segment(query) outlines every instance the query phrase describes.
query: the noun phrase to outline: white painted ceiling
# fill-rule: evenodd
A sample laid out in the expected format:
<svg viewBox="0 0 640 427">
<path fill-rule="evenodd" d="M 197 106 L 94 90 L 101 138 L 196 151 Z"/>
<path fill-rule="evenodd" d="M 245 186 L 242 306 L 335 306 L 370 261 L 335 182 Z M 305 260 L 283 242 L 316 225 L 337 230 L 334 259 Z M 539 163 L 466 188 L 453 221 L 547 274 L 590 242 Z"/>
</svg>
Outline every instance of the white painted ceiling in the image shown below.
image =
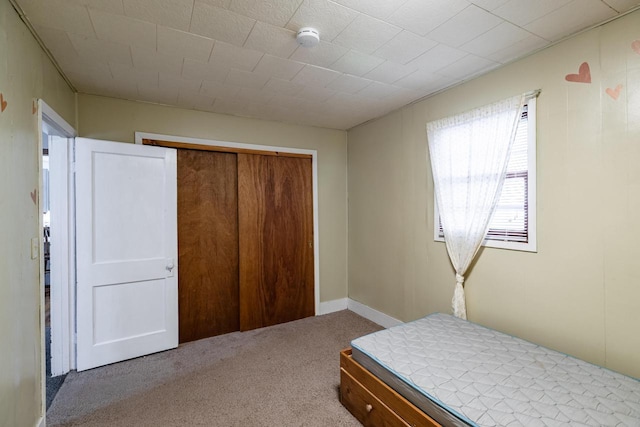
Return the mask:
<svg viewBox="0 0 640 427">
<path fill-rule="evenodd" d="M 639 6 L 639 0 L 154 0 L 15 0 L 68 79 L 79 92 L 179 106 L 184 108 L 338 129 L 347 129 L 538 50 L 570 35 L 608 20 Z M 313 48 L 300 47 L 295 40 L 296 31 L 303 26 L 314 26 L 320 31 L 321 43 Z"/>
</svg>

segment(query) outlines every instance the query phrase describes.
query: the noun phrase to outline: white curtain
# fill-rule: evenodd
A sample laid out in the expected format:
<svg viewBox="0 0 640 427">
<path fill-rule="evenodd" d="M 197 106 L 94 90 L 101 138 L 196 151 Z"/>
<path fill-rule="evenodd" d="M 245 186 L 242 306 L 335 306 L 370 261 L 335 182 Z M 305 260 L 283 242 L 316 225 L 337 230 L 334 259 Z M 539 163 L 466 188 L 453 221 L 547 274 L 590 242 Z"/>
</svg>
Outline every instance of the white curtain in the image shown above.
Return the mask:
<svg viewBox="0 0 640 427">
<path fill-rule="evenodd" d="M 452 302 L 454 315 L 466 320 L 466 308 L 463 284 L 466 271 L 484 240 L 494 208 L 499 199 L 511 149 L 525 97 L 521 95 L 454 116 L 427 123 L 427 134 L 436 198 L 448 253 L 456 273 L 456 283 Z"/>
</svg>

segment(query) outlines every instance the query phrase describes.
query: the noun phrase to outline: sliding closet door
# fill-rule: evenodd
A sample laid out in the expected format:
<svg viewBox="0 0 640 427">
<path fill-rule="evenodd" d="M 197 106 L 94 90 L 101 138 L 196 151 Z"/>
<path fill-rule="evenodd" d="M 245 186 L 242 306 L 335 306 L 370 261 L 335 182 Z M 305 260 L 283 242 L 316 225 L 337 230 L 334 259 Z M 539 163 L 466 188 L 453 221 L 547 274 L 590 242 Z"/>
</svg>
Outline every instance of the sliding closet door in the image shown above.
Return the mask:
<svg viewBox="0 0 640 427">
<path fill-rule="evenodd" d="M 238 238 L 237 159 L 235 153 L 225 153 L 179 149 L 178 154 L 178 209 L 179 305 L 179 342 L 186 342 L 239 330 Z"/>
<path fill-rule="evenodd" d="M 244 154 L 238 154 L 238 195 L 240 263 L 240 329 L 247 330 L 273 325 L 314 315 L 313 228 L 312 167 L 311 158 L 301 158 Z"/>
</svg>

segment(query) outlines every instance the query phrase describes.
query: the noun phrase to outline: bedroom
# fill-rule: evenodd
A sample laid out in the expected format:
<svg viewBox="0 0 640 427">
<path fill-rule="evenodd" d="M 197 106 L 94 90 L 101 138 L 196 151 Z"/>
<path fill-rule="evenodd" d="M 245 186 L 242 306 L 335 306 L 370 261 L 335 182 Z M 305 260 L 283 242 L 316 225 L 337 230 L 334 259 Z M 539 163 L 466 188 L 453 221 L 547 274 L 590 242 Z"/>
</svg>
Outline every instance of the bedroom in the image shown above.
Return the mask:
<svg viewBox="0 0 640 427">
<path fill-rule="evenodd" d="M 433 241 L 433 189 L 426 161 L 425 122 L 533 89 L 542 89 L 538 102 L 537 253 L 484 249 L 466 282 L 469 319 L 636 377 L 640 376 L 640 339 L 637 331 L 640 324 L 640 289 L 635 284 L 639 274 L 633 266 L 640 251 L 635 238 L 640 230 L 635 220 L 640 194 L 636 163 L 640 158 L 640 57 L 631 46 L 639 38 L 640 16 L 637 11 L 422 101 L 347 131 L 257 120 L 82 94 L 75 95 L 43 54 L 7 0 L 2 1 L 2 21 L 0 90 L 3 94 L 3 112 L 0 116 L 3 148 L 12 155 L 1 157 L 8 179 L 3 180 L 3 267 L 0 306 L 3 349 L 2 354 L 2 411 L 18 424 L 35 425 L 41 414 L 39 375 L 41 362 L 37 263 L 28 258 L 30 239 L 37 236 L 37 216 L 29 194 L 37 187 L 35 132 L 31 111 L 33 99 L 43 98 L 84 137 L 132 142 L 134 131 L 316 149 L 319 157 L 320 261 L 320 301 L 346 307 L 348 298 L 403 322 L 434 312 L 449 312 L 454 277 L 443 243 Z M 583 61 L 590 64 L 592 83 L 567 83 L 565 75 L 576 73 Z M 604 91 L 623 85 L 616 100 Z"/>
</svg>

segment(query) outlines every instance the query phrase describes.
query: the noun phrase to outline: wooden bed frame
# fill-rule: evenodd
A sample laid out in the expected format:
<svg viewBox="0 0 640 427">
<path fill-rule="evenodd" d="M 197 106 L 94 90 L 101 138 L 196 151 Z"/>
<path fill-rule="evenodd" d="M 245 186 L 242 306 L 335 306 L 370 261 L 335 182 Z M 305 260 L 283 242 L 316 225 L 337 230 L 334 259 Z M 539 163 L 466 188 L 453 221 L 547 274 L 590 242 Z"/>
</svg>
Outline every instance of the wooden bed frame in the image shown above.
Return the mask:
<svg viewBox="0 0 640 427">
<path fill-rule="evenodd" d="M 341 351 L 340 356 L 340 401 L 363 425 L 368 427 L 389 426 L 442 427 L 425 413 L 388 386 L 352 358 L 352 349 L 348 348 Z"/>
</svg>

